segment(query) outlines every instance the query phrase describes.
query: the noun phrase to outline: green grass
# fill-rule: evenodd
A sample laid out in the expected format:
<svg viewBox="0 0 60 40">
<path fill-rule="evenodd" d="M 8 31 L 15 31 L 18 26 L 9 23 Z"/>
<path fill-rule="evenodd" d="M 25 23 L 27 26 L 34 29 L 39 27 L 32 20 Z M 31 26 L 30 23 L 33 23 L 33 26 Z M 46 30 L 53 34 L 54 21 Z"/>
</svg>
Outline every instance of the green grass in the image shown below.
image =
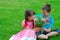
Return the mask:
<svg viewBox="0 0 60 40">
<path fill-rule="evenodd" d="M 24 18 L 24 14 L 25 10 L 29 9 L 33 10 L 37 13 L 41 13 L 41 9 L 43 5 L 47 3 L 51 4 L 52 8 L 51 14 L 53 17 L 55 21 L 55 26 L 54 24 L 55 27 L 53 29 L 59 28 L 60 30 L 60 0 L 42 0 L 44 1 L 40 0 L 0 0 L 0 40 L 8 40 L 12 35 L 17 33 L 22 30 L 22 28 L 21 23 Z M 53 37 L 49 40 L 60 40 L 60 35 L 58 35 Z"/>
</svg>

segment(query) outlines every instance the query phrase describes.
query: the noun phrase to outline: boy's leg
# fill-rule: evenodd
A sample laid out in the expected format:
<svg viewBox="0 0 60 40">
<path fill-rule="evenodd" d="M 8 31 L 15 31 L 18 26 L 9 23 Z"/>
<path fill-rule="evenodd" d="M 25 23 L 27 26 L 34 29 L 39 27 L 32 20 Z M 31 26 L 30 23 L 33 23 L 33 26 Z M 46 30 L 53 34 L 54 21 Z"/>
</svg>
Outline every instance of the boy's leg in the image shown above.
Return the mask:
<svg viewBox="0 0 60 40">
<path fill-rule="evenodd" d="M 42 34 L 40 33 L 42 32 L 36 32 L 37 38 L 38 36 L 38 35 Z"/>
<path fill-rule="evenodd" d="M 58 30 L 52 30 L 52 31 L 48 33 L 44 31 L 42 35 L 41 33 L 38 37 L 38 38 L 50 40 L 48 38 L 49 36 L 53 36 L 59 34 L 60 32 L 60 30 L 56 29 Z M 44 36 L 44 34 L 45 34 L 45 35 Z"/>
<path fill-rule="evenodd" d="M 40 32 L 36 32 L 37 38 L 37 40 L 40 40 L 40 38 L 38 38 L 38 34 L 39 35 L 42 33 Z"/>
<path fill-rule="evenodd" d="M 42 32 L 36 32 L 37 38 L 37 40 L 49 39 L 48 38 L 46 35 L 42 34 L 40 33 Z"/>
<path fill-rule="evenodd" d="M 38 37 L 38 38 L 43 39 L 48 39 L 48 36 L 44 35 L 45 34 L 40 34 Z"/>
<path fill-rule="evenodd" d="M 42 39 L 46 40 L 44 39 L 49 40 L 48 37 L 49 33 L 44 31 L 43 30 L 43 34 L 40 33 L 42 32 L 36 32 L 37 38 L 38 36 L 37 40 L 43 40 Z M 39 38 L 40 38 L 41 39 L 39 39 Z"/>
<path fill-rule="evenodd" d="M 55 32 L 51 32 L 46 35 L 48 36 L 53 36 L 58 34 L 58 32 L 54 31 Z"/>
<path fill-rule="evenodd" d="M 43 39 L 48 39 L 48 36 L 46 36 L 47 32 L 43 31 L 42 34 L 38 35 L 38 38 Z"/>
<path fill-rule="evenodd" d="M 44 33 L 45 35 L 49 33 L 50 32 L 43 31 L 43 35 Z"/>
<path fill-rule="evenodd" d="M 55 29 L 57 30 L 54 30 L 51 32 L 47 34 L 47 36 L 51 36 L 58 35 L 60 32 L 60 30 L 59 29 Z"/>
</svg>

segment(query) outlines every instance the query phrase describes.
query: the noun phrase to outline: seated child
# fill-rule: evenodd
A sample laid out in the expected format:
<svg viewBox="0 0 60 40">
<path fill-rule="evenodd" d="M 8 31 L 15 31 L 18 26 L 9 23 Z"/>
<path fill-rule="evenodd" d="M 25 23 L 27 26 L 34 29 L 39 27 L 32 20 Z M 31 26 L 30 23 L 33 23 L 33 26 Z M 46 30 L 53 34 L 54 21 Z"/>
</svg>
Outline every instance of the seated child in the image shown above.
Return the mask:
<svg viewBox="0 0 60 40">
<path fill-rule="evenodd" d="M 43 28 L 42 34 L 39 30 L 39 32 L 36 32 L 37 37 L 43 39 L 48 39 L 49 36 L 52 36 L 60 33 L 60 30 L 58 30 L 52 31 L 52 29 L 54 25 L 54 20 L 50 14 L 51 10 L 51 5 L 47 4 L 43 6 L 42 10 L 42 14 L 39 14 L 35 16 L 35 20 L 37 16 L 38 20 L 40 18 L 42 18 L 42 23 L 43 21 L 44 25 L 42 25 L 42 30 Z"/>
<path fill-rule="evenodd" d="M 22 27 L 25 29 L 21 31 L 20 32 L 12 36 L 9 40 L 36 40 L 36 36 L 35 32 L 37 32 L 33 29 L 35 28 L 34 17 L 35 12 L 31 10 L 27 10 L 25 13 L 25 19 L 22 23 Z"/>
</svg>

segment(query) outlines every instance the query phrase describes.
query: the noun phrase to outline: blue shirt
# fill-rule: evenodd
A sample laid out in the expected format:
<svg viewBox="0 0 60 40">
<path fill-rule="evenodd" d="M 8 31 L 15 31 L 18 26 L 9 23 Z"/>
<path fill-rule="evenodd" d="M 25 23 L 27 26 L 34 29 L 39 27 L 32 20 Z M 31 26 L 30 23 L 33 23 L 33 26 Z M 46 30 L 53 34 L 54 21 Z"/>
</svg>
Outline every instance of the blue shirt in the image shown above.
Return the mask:
<svg viewBox="0 0 60 40">
<path fill-rule="evenodd" d="M 44 25 L 43 28 L 44 28 L 48 29 L 53 27 L 54 25 L 54 20 L 50 14 L 48 15 L 49 19 L 49 21 L 48 19 L 49 23 Z M 39 17 L 43 17 L 44 19 L 44 15 L 42 14 L 38 14 L 34 16 L 37 17 L 38 16 Z"/>
</svg>

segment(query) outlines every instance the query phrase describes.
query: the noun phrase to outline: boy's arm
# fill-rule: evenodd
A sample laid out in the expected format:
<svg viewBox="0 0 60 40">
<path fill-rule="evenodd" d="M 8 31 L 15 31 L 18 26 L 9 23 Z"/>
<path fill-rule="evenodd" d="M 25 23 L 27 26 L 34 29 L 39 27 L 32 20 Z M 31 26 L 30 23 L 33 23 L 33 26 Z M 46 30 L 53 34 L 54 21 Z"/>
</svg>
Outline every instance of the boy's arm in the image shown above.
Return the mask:
<svg viewBox="0 0 60 40">
<path fill-rule="evenodd" d="M 52 29 L 54 25 L 54 19 L 52 17 L 49 21 L 49 28 L 48 29 L 44 28 L 44 29 L 46 32 L 50 32 Z"/>
</svg>

